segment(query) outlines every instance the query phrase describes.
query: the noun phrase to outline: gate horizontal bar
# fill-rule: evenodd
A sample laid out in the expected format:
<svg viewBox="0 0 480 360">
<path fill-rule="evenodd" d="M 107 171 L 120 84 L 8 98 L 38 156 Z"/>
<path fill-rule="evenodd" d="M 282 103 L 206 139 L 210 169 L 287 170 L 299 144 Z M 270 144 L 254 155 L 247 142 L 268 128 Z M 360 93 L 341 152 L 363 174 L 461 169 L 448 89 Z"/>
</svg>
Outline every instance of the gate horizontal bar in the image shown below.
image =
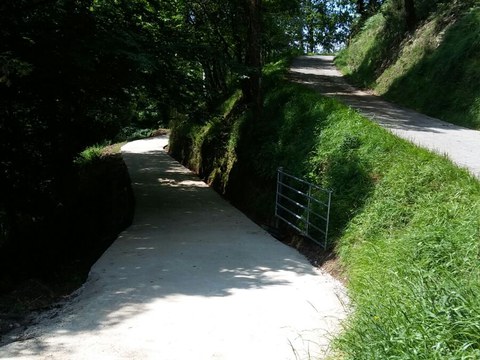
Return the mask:
<svg viewBox="0 0 480 360">
<path fill-rule="evenodd" d="M 329 219 L 332 191 L 327 189 L 322 188 L 305 180 L 299 178 L 284 171 L 282 167 L 277 170 L 277 188 L 275 208 L 275 216 L 283 221 L 302 235 L 310 239 L 325 248 L 327 247 L 328 237 Z M 316 191 L 320 191 L 328 196 L 328 202 L 326 203 L 320 200 L 312 194 L 312 190 Z M 312 209 L 312 204 L 319 204 L 325 210 L 325 214 L 320 213 Z M 295 181 L 297 181 L 301 187 L 309 186 L 307 190 L 296 188 Z M 292 199 L 293 194 L 297 195 L 298 199 Z M 323 234 L 323 241 L 317 237 Z M 305 199 L 307 204 L 301 203 Z M 291 216 L 294 220 L 286 218 Z M 324 225 L 320 225 L 323 220 Z M 293 179 L 294 181 L 288 181 Z"/>
</svg>

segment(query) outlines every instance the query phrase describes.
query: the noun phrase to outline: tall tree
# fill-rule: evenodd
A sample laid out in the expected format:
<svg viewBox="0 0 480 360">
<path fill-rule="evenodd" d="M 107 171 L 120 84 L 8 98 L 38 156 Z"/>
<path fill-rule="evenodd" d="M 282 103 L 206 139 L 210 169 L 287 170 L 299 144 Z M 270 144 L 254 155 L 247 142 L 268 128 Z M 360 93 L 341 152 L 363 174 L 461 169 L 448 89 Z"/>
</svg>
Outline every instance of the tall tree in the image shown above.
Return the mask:
<svg viewBox="0 0 480 360">
<path fill-rule="evenodd" d="M 346 38 L 345 31 L 350 21 L 354 0 L 114 0 L 2 0 L 0 6 L 0 246 L 6 242 L 6 233 L 34 240 L 33 230 L 27 235 L 25 229 L 34 229 L 63 203 L 68 189 L 68 173 L 72 171 L 74 159 L 86 146 L 116 138 L 123 129 L 130 127 L 151 127 L 167 123 L 171 115 L 181 113 L 186 119 L 201 119 L 204 111 L 212 110 L 233 88 L 241 88 L 246 101 L 257 114 L 262 108 L 261 87 L 262 65 L 266 59 L 284 50 L 309 42 L 311 51 L 317 48 L 332 49 Z"/>
<path fill-rule="evenodd" d="M 405 16 L 405 17 L 407 28 L 409 32 L 413 32 L 415 30 L 416 24 L 416 14 L 414 0 L 404 0 Z"/>
<path fill-rule="evenodd" d="M 356 0 L 356 9 L 358 14 L 363 15 L 365 11 L 365 7 L 364 0 Z"/>
<path fill-rule="evenodd" d="M 384 1 L 385 0 L 354 0 L 356 11 L 362 18 L 368 17 L 372 15 L 377 12 Z"/>
<path fill-rule="evenodd" d="M 262 106 L 261 89 L 262 51 L 262 16 L 261 14 L 262 0 L 245 0 L 245 10 L 247 22 L 247 35 L 246 42 L 247 46 L 245 60 L 245 64 L 248 69 L 248 74 L 244 82 L 243 91 L 246 102 L 253 105 L 253 107 L 259 114 Z"/>
<path fill-rule="evenodd" d="M 341 44 L 347 41 L 350 31 L 350 26 L 353 19 L 354 11 L 352 3 L 348 0 L 302 0 L 303 25 L 304 41 L 308 47 L 308 52 L 315 52 L 319 47 L 324 51 L 332 51 Z"/>
<path fill-rule="evenodd" d="M 187 113 L 202 100 L 200 73 L 196 72 L 196 63 L 189 58 L 188 43 L 183 31 L 183 24 L 175 4 L 180 3 L 155 0 L 144 1 L 74 0 L 3 0 L 0 7 L 0 255 L 4 246 L 16 243 L 25 248 L 39 241 L 34 233 L 64 204 L 69 190 L 69 177 L 73 172 L 73 160 L 86 146 L 112 139 L 127 125 L 141 126 L 146 121 L 150 127 L 167 122 L 172 108 Z"/>
</svg>

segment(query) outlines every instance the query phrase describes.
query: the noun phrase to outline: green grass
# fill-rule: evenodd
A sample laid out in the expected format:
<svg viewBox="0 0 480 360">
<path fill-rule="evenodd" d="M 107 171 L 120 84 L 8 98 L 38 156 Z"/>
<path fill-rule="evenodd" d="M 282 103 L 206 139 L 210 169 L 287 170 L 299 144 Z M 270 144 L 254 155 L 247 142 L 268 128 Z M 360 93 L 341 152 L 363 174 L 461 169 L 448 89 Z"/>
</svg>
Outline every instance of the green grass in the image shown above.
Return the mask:
<svg viewBox="0 0 480 360">
<path fill-rule="evenodd" d="M 125 127 L 117 136 L 114 143 L 107 141 L 102 143 L 89 146 L 84 150 L 78 154 L 78 155 L 74 160 L 75 165 L 85 165 L 97 161 L 104 156 L 117 154 L 121 152 L 121 147 L 129 141 L 132 141 L 149 137 L 156 136 L 159 134 L 169 133 L 167 129 L 140 129 L 133 127 Z"/>
<path fill-rule="evenodd" d="M 363 88 L 374 88 L 376 85 L 375 81 L 381 65 L 382 58 L 387 58 L 388 56 L 385 52 L 388 43 L 392 44 L 394 42 L 391 36 L 385 37 L 381 37 L 385 34 L 388 22 L 383 14 L 379 13 L 368 19 L 364 25 L 361 33 L 354 38 L 347 48 L 341 51 L 335 59 L 335 63 L 352 82 Z"/>
<path fill-rule="evenodd" d="M 253 119 L 249 113 L 242 112 L 240 98 L 231 99 L 237 106 L 227 106 L 227 113 L 219 114 L 202 124 L 193 124 L 185 121 L 172 130 L 173 147 L 184 162 L 193 161 L 202 170 L 205 178 L 214 177 L 214 184 L 236 205 L 261 222 L 268 222 L 272 219 L 276 168 L 281 166 L 320 185 L 334 190 L 333 198 L 331 238 L 349 279 L 349 290 L 354 310 L 335 346 L 343 359 L 480 359 L 480 270 L 478 265 L 480 250 L 480 183 L 465 171 L 455 167 L 446 159 L 430 153 L 395 137 L 350 109 L 331 99 L 323 98 L 312 91 L 282 80 L 283 72 L 281 63 L 268 68 L 265 80 L 264 112 L 261 119 Z"/>
<path fill-rule="evenodd" d="M 126 144 L 126 141 L 111 144 L 108 142 L 101 144 L 96 144 L 88 147 L 84 150 L 75 158 L 74 163 L 77 165 L 84 166 L 97 161 L 106 156 L 117 154 L 121 153 L 121 147 Z"/>
<path fill-rule="evenodd" d="M 339 345 L 348 354 L 347 359 L 471 359 L 478 358 L 480 354 L 480 302 L 478 298 L 479 278 L 478 260 L 480 232 L 480 187 L 478 182 L 456 169 L 445 160 L 418 150 L 414 150 L 409 146 L 388 159 L 382 166 L 382 179 L 376 186 L 363 211 L 350 222 L 339 242 L 338 249 L 349 273 L 351 291 L 356 311 L 348 326 L 348 330 L 339 341 Z"/>
<path fill-rule="evenodd" d="M 371 88 L 381 95 L 392 101 L 453 123 L 475 129 L 480 129 L 480 22 L 480 9 L 478 1 L 468 0 L 460 2 L 421 2 L 422 17 L 414 34 L 410 36 L 404 30 L 401 14 L 395 13 L 390 5 L 391 1 L 387 1 L 382 12 L 369 19 L 364 25 L 363 29 L 352 41 L 348 48 L 341 52 L 335 62 L 352 82 L 363 87 Z"/>
<path fill-rule="evenodd" d="M 83 165 L 99 160 L 102 156 L 104 149 L 109 144 L 97 144 L 88 147 L 79 154 L 74 161 L 75 164 L 79 165 Z"/>
</svg>

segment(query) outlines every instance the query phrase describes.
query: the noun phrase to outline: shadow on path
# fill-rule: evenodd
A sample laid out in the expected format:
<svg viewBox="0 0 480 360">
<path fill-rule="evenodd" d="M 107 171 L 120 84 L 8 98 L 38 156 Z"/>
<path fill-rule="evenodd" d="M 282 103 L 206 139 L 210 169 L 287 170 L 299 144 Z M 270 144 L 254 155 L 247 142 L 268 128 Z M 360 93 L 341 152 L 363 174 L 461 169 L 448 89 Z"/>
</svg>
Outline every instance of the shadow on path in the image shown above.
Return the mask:
<svg viewBox="0 0 480 360">
<path fill-rule="evenodd" d="M 168 140 L 162 137 L 127 144 L 122 150 L 131 175 L 137 204 L 137 208 L 133 225 L 119 237 L 92 268 L 88 281 L 73 299 L 56 314 L 48 314 L 19 341 L 0 348 L 0 358 L 46 359 L 50 358 L 89 359 L 306 359 L 310 356 L 323 357 L 328 350 L 330 334 L 338 330 L 340 320 L 345 317 L 345 291 L 340 284 L 312 267 L 302 255 L 275 240 L 228 203 L 191 173 L 160 150 Z"/>
</svg>

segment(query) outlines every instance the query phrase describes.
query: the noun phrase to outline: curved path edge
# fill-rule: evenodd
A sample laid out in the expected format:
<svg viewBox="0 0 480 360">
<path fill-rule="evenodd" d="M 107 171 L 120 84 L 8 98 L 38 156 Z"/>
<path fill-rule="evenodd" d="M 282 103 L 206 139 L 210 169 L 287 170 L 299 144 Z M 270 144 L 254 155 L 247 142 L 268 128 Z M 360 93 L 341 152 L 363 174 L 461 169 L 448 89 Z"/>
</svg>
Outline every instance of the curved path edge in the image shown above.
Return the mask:
<svg viewBox="0 0 480 360">
<path fill-rule="evenodd" d="M 18 341 L 0 348 L 0 359 L 131 359 L 196 360 L 219 359 L 235 360 L 256 359 L 294 360 L 323 359 L 329 352 L 331 339 L 341 329 L 341 321 L 346 318 L 348 300 L 344 287 L 329 275 L 311 266 L 301 254 L 276 240 L 223 199 L 188 170 L 168 156 L 162 148 L 169 142 L 165 136 L 127 143 L 122 149 L 133 183 L 137 206 L 133 225 L 123 232 L 92 268 L 87 282 L 63 308 L 51 316 L 45 316 Z"/>
</svg>

